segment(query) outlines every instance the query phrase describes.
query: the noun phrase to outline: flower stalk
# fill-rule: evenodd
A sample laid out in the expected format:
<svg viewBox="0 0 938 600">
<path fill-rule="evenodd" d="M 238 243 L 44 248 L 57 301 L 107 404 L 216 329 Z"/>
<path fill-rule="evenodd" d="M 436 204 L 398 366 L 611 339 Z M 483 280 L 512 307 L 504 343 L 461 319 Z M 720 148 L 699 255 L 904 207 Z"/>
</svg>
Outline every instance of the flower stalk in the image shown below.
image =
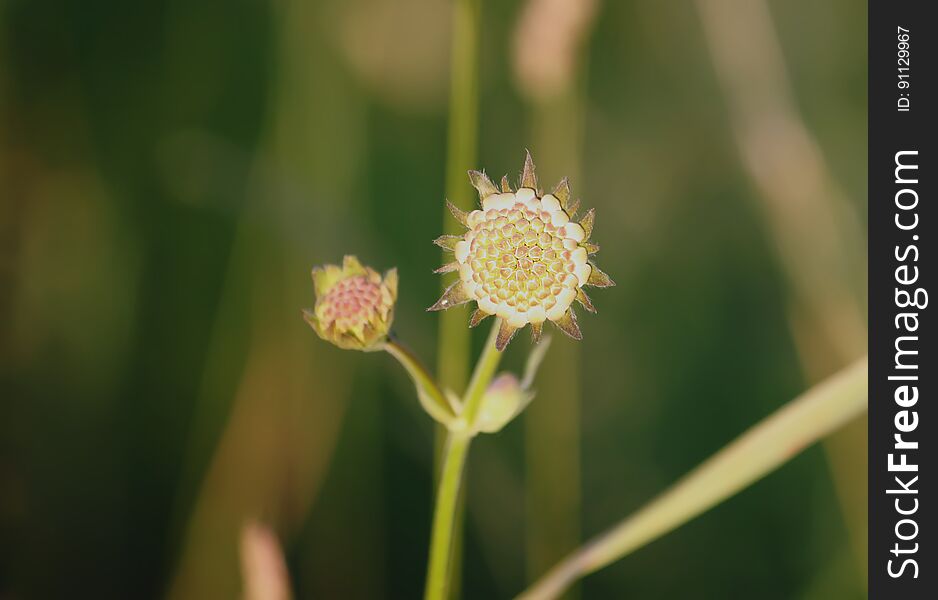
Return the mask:
<svg viewBox="0 0 938 600">
<path fill-rule="evenodd" d="M 460 421 L 465 425 L 461 428 L 450 429 L 443 451 L 442 466 L 433 521 L 425 593 L 425 600 L 442 600 L 448 597 L 449 579 L 452 557 L 454 551 L 453 534 L 456 517 L 457 502 L 462 485 L 463 473 L 470 442 L 476 431 L 475 423 L 480 411 L 486 390 L 494 375 L 503 353 L 495 347 L 500 324 L 497 319 L 477 363 L 464 399 Z"/>
<path fill-rule="evenodd" d="M 457 505 L 462 481 L 462 475 L 472 435 L 465 432 L 449 432 L 443 449 L 442 466 L 433 520 L 426 583 L 425 596 L 426 600 L 441 600 L 448 597 L 451 556 L 454 548 L 453 537 Z"/>
<path fill-rule="evenodd" d="M 470 211 L 472 202 L 471 192 L 465 185 L 465 172 L 475 164 L 478 132 L 478 64 L 480 29 L 480 0 L 459 0 L 454 2 L 450 92 L 445 183 L 445 195 L 454 205 Z M 462 310 L 441 316 L 438 349 L 438 369 L 441 383 L 456 389 L 463 389 L 469 373 L 471 337 L 465 326 Z M 447 233 L 459 233 L 458 225 L 449 223 L 448 212 L 444 209 L 444 227 Z"/>
<path fill-rule="evenodd" d="M 504 176 L 497 189 L 483 172 L 469 171 L 469 180 L 479 193 L 480 208 L 468 212 L 447 201 L 448 210 L 463 229 L 460 235 L 443 235 L 434 242 L 453 254 L 455 260 L 436 270 L 440 273 L 458 272 L 458 278 L 428 310 L 443 311 L 474 301 L 478 305 L 469 322 L 469 328 L 494 315 L 494 324 L 462 397 L 458 398 L 446 378 L 441 386 L 416 356 L 391 334 L 398 284 L 396 268 L 382 276 L 349 254 L 340 265 L 328 265 L 312 269 L 316 303 L 303 317 L 322 339 L 340 348 L 368 352 L 384 350 L 396 359 L 411 377 L 423 410 L 446 429 L 446 439 L 442 452 L 431 537 L 425 594 L 426 600 L 444 600 L 460 578 L 459 561 L 463 475 L 471 439 L 479 433 L 495 433 L 520 414 L 533 398 L 532 379 L 547 350 L 547 340 L 540 343 L 544 321 L 551 321 L 573 340 L 583 338 L 572 307 L 574 300 L 589 312 L 597 312 L 583 287 L 609 287 L 615 283 L 588 258 L 600 249 L 590 240 L 596 215 L 592 209 L 575 222 L 580 200 L 572 199 L 566 178 L 547 194 L 538 186 L 533 159 L 528 152 L 516 191 Z M 502 352 L 518 330 L 530 324 L 534 345 L 522 378 L 506 372 L 495 378 Z"/>
<path fill-rule="evenodd" d="M 419 399 L 424 410 L 440 423 L 448 427 L 452 426 L 457 417 L 454 408 L 427 369 L 415 354 L 394 337 L 390 335 L 383 348 L 400 363 L 408 373 L 415 385 Z"/>
</svg>

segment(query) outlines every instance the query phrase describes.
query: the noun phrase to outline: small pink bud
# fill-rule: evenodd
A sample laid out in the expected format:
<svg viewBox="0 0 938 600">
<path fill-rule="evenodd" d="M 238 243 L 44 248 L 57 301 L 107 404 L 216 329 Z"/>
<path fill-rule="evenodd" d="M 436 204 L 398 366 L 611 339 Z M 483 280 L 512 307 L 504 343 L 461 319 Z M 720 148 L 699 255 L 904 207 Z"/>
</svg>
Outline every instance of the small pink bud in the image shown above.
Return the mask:
<svg viewBox="0 0 938 600">
<path fill-rule="evenodd" d="M 316 297 L 315 307 L 312 311 L 304 310 L 304 318 L 321 338 L 341 348 L 368 351 L 381 350 L 393 320 L 393 312 L 397 294 L 397 273 L 395 268 L 388 271 L 383 278 L 371 268 L 362 266 L 356 257 L 349 255 L 344 258 L 342 267 L 331 265 L 314 268 L 312 272 Z"/>
</svg>

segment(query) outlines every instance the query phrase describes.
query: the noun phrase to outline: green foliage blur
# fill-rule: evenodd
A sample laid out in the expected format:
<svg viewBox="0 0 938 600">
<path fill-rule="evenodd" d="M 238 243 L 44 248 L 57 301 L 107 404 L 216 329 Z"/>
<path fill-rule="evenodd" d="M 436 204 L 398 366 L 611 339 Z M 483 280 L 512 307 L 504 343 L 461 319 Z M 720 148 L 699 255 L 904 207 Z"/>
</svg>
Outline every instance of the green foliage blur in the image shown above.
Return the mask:
<svg viewBox="0 0 938 600">
<path fill-rule="evenodd" d="M 309 268 L 353 253 L 380 271 L 397 265 L 401 281 L 395 331 L 432 365 L 438 316 L 424 311 L 439 296 L 439 251 L 429 242 L 442 232 L 451 16 L 450 3 L 438 0 L 149 0 L 2 0 L 0 4 L 0 598 L 234 598 L 241 593 L 239 535 L 248 519 L 270 524 L 282 540 L 292 587 L 297 598 L 416 598 L 422 593 L 433 493 L 433 423 L 420 409 L 408 380 L 387 355 L 344 352 L 320 342 L 299 313 L 314 302 Z M 597 207 L 598 262 L 619 286 L 592 294 L 599 315 L 580 314 L 584 339 L 576 348 L 579 397 L 578 525 L 584 541 L 632 511 L 810 383 L 792 332 L 791 291 L 752 180 L 736 146 L 730 113 L 693 2 L 603 1 L 583 51 L 583 133 L 578 166 L 545 162 L 538 173 L 546 187 L 576 170 L 571 186 L 585 208 Z M 819 445 L 712 511 L 581 583 L 581 598 L 863 598 L 865 576 L 844 516 L 866 499 L 837 493 L 825 450 Z M 857 219 L 866 217 L 866 4 L 775 0 L 769 4 L 797 107 Z M 526 562 L 526 507 L 551 499 L 526 497 L 525 418 L 475 443 L 469 465 L 463 599 L 512 597 L 540 573 Z M 531 140 L 532 112 L 513 75 L 513 37 L 525 1 L 482 2 L 478 168 L 515 177 Z M 520 369 L 529 343 L 525 334 L 510 345 L 505 365 Z"/>
</svg>

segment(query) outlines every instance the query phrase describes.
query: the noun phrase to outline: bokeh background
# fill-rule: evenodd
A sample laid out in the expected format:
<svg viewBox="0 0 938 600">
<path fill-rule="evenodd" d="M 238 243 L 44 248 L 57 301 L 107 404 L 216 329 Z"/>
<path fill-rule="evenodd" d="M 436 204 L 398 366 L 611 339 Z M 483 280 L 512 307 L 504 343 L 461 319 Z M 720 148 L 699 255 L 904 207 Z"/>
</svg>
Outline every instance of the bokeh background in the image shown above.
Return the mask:
<svg viewBox="0 0 938 600">
<path fill-rule="evenodd" d="M 423 311 L 440 294 L 439 251 L 429 242 L 443 231 L 454 4 L 444 0 L 149 0 L 1 0 L 0 5 L 0 598 L 233 598 L 243 593 L 239 541 L 245 522 L 266 523 L 281 541 L 294 594 L 300 598 L 415 598 L 422 592 L 431 510 L 434 428 L 417 404 L 409 382 L 387 355 L 341 352 L 317 339 L 299 315 L 313 300 L 309 268 L 351 252 L 381 270 L 397 265 L 402 282 L 395 330 L 431 364 L 437 349 L 438 316 Z M 598 262 L 619 285 L 592 295 L 600 315 L 582 315 L 583 343 L 557 339 L 535 405 L 505 431 L 475 442 L 469 464 L 462 597 L 509 598 L 572 548 L 637 508 L 760 418 L 865 350 L 866 5 L 846 0 L 815 2 L 482 0 L 475 167 L 516 176 L 530 147 L 545 187 L 567 175 L 585 207 L 597 207 Z M 584 598 L 865 598 L 865 432 L 861 421 L 708 513 L 586 580 L 573 593 Z M 529 344 L 525 335 L 509 347 L 504 366 L 521 366 Z"/>
</svg>

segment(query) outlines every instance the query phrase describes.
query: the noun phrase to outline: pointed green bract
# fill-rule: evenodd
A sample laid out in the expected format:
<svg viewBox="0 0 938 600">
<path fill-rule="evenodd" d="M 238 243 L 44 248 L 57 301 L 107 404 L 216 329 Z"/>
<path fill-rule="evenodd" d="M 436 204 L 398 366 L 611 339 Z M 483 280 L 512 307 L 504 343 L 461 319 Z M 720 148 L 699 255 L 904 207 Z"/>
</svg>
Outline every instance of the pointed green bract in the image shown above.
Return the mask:
<svg viewBox="0 0 938 600">
<path fill-rule="evenodd" d="M 588 240 L 591 235 L 594 223 L 595 217 L 595 209 L 591 208 L 584 216 L 580 223 L 581 227 L 583 227 L 585 234 L 584 240 Z"/>
<path fill-rule="evenodd" d="M 391 294 L 392 297 L 396 299 L 398 292 L 398 272 L 396 266 L 387 271 L 384 276 L 384 284 Z"/>
<path fill-rule="evenodd" d="M 517 328 L 510 325 L 506 321 L 502 320 L 496 340 L 496 349 L 499 351 L 503 351 L 513 337 L 517 330 Z"/>
<path fill-rule="evenodd" d="M 566 334 L 573 339 L 578 340 L 582 340 L 582 334 L 578 325 L 575 313 L 572 309 L 568 309 L 560 318 L 553 322 Z"/>
<path fill-rule="evenodd" d="M 470 170 L 468 173 L 472 185 L 479 193 L 480 200 L 484 200 L 488 196 L 498 193 L 498 190 L 488 177 L 482 172 L 474 170 Z"/>
<path fill-rule="evenodd" d="M 480 323 L 486 318 L 492 315 L 477 308 L 472 314 L 470 318 L 469 325 L 470 328 L 476 327 Z"/>
<path fill-rule="evenodd" d="M 468 227 L 467 219 L 468 217 L 468 213 L 462 210 L 447 199 L 446 202 L 446 206 L 457 221 L 464 226 Z"/>
<path fill-rule="evenodd" d="M 443 310 L 466 303 L 471 299 L 466 292 L 462 282 L 457 281 L 446 289 L 440 299 L 433 305 L 426 310 L 431 311 L 438 311 Z"/>
<path fill-rule="evenodd" d="M 361 275 L 367 272 L 355 255 L 345 255 L 343 259 L 343 269 L 347 276 Z"/>
<path fill-rule="evenodd" d="M 453 251 L 457 243 L 463 239 L 461 236 L 451 235 L 442 235 L 433 241 L 434 244 L 444 249 L 449 251 Z"/>
<path fill-rule="evenodd" d="M 520 182 L 520 187 L 525 188 L 529 188 L 533 190 L 537 190 L 537 181 L 535 173 L 535 167 L 530 152 L 526 150 L 526 156 Z"/>
<path fill-rule="evenodd" d="M 590 260 L 591 272 L 586 285 L 590 285 L 602 288 L 616 286 L 615 282 L 605 273 L 601 270 Z"/>
<path fill-rule="evenodd" d="M 312 279 L 314 284 L 314 292 L 317 297 L 325 295 L 331 288 L 341 277 L 341 269 L 334 265 L 326 265 L 326 268 L 314 267 L 311 272 Z"/>
<path fill-rule="evenodd" d="M 588 311 L 592 313 L 596 313 L 597 312 L 590 299 L 586 293 L 584 292 L 582 288 L 578 288 L 577 291 L 576 300 Z"/>
<path fill-rule="evenodd" d="M 458 270 L 458 262 L 454 261 L 443 265 L 433 271 L 436 274 L 441 274 L 451 272 Z"/>
<path fill-rule="evenodd" d="M 568 179 L 565 176 L 557 185 L 551 193 L 557 198 L 560 203 L 562 208 L 566 211 L 570 200 L 570 191 Z"/>
</svg>

